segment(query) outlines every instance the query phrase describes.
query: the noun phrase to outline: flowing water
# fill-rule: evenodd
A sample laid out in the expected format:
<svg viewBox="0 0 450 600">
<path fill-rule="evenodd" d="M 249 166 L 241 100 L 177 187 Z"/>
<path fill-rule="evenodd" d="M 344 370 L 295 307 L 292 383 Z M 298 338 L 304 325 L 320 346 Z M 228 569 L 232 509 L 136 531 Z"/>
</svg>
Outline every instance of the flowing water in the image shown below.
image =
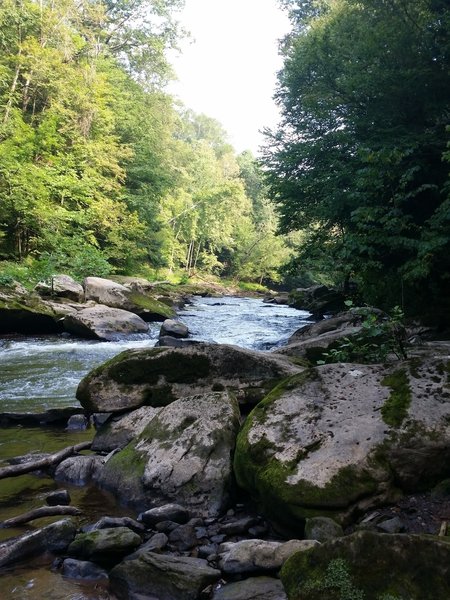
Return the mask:
<svg viewBox="0 0 450 600">
<path fill-rule="evenodd" d="M 39 413 L 51 408 L 78 406 L 75 396 L 77 386 L 82 377 L 93 368 L 126 349 L 152 347 L 157 340 L 160 324 L 151 324 L 148 334 L 128 337 L 121 341 L 105 342 L 76 339 L 68 335 L 0 338 L 0 412 L 26 412 Z M 266 304 L 259 299 L 224 297 L 220 298 L 197 298 L 179 313 L 179 319 L 189 327 L 193 338 L 211 342 L 232 344 L 251 349 L 269 350 L 287 339 L 291 333 L 308 322 L 309 313 L 282 306 Z M 49 557 L 41 557 L 37 560 L 0 572 L 1 600 L 38 600 L 42 599 L 63 600 L 113 600 L 104 587 L 66 580 L 49 570 Z M 72 433 L 50 428 L 36 428 L 14 427 L 0 430 L 0 465 L 9 458 L 31 452 L 51 452 L 93 437 L 95 431 Z M 44 476 L 26 475 L 0 481 L 0 521 L 44 504 L 46 494 L 63 486 Z M 124 508 L 116 505 L 112 497 L 94 487 L 76 487 L 63 484 L 72 496 L 72 504 L 82 509 L 84 522 L 93 522 L 103 514 L 136 516 Z M 40 527 L 55 519 L 39 519 L 32 524 L 14 529 L 0 529 L 0 540 Z"/>
</svg>

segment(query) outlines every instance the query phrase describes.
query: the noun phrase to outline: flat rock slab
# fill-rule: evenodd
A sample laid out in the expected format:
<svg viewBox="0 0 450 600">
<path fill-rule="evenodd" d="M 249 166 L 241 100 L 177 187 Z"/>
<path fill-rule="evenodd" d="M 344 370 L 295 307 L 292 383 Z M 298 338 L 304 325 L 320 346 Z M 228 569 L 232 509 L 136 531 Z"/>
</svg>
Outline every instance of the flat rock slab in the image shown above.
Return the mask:
<svg viewBox="0 0 450 600">
<path fill-rule="evenodd" d="M 138 437 L 122 450 L 110 458 L 98 476 L 99 484 L 116 494 L 122 501 L 143 507 L 178 502 L 186 508 L 202 514 L 218 514 L 228 501 L 232 476 L 231 454 L 234 448 L 240 418 L 237 401 L 225 391 L 183 398 L 160 410 Z"/>
<path fill-rule="evenodd" d="M 147 406 L 144 406 L 125 414 L 115 415 L 111 415 L 106 422 L 101 425 L 97 431 L 92 443 L 92 450 L 98 452 L 110 452 L 116 449 L 121 449 L 125 446 L 140 434 L 161 409 Z"/>
<path fill-rule="evenodd" d="M 64 329 L 70 333 L 87 338 L 99 339 L 111 341 L 119 339 L 125 335 L 136 333 L 146 333 L 148 330 L 148 324 L 137 315 L 128 311 L 103 305 L 96 305 L 95 307 L 83 309 L 74 314 L 66 315 L 63 321 Z"/>
<path fill-rule="evenodd" d="M 226 585 L 214 592 L 212 600 L 288 600 L 281 581 L 270 577 L 252 577 L 242 581 L 234 582 Z"/>
<path fill-rule="evenodd" d="M 289 600 L 317 600 L 342 598 L 341 591 L 346 589 L 346 597 L 368 600 L 378 600 L 382 598 L 399 598 L 419 600 L 430 598 L 442 600 L 450 598 L 450 544 L 430 536 L 413 536 L 397 534 L 380 534 L 369 532 L 358 533 L 323 544 L 309 551 L 296 554 L 286 561 L 281 572 L 281 578 Z"/>
<path fill-rule="evenodd" d="M 147 552 L 140 554 L 137 558 L 124 561 L 113 569 L 110 574 L 110 583 L 113 593 L 121 600 L 126 600 L 137 597 L 141 594 L 147 600 L 198 600 L 203 589 L 219 580 L 221 575 L 219 571 L 208 566 L 206 560 L 188 557 L 178 557 Z"/>
<path fill-rule="evenodd" d="M 125 351 L 89 373 L 80 383 L 77 392 L 77 398 L 84 408 L 92 412 L 121 412 L 144 405 L 165 406 L 179 398 L 212 391 L 229 390 L 236 394 L 239 401 L 255 403 L 263 398 L 274 385 L 286 377 L 300 372 L 301 368 L 291 363 L 287 358 L 266 353 L 242 349 L 234 346 L 199 343 L 192 347 L 174 348 L 167 347 Z"/>
<path fill-rule="evenodd" d="M 222 544 L 219 549 L 219 565 L 222 571 L 227 574 L 237 574 L 278 570 L 287 559 L 294 553 L 311 549 L 319 543 L 314 540 L 290 540 L 286 542 L 281 542 L 253 539 L 236 542 L 231 542 Z"/>
<path fill-rule="evenodd" d="M 444 359 L 429 357 L 392 366 L 339 364 L 321 366 L 285 381 L 251 412 L 239 434 L 235 458 L 235 471 L 238 483 L 262 503 L 267 516 L 292 528 L 296 523 L 301 530 L 305 518 L 323 515 L 345 521 L 355 509 L 363 509 L 394 499 L 399 487 L 406 491 L 426 489 L 448 475 L 450 456 L 450 396 L 448 392 L 448 365 Z"/>
</svg>

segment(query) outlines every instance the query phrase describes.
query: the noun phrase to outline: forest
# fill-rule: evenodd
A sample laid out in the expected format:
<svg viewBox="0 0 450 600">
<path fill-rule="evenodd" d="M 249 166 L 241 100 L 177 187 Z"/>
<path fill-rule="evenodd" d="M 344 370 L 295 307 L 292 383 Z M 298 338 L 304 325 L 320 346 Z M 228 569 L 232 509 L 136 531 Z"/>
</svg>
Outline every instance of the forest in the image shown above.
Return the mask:
<svg viewBox="0 0 450 600">
<path fill-rule="evenodd" d="M 262 159 L 256 160 L 249 151 L 237 155 L 219 122 L 183 106 L 165 90 L 173 74 L 166 55 L 183 34 L 175 19 L 183 0 L 2 0 L 0 7 L 0 268 L 2 278 L 42 279 L 58 271 L 80 278 L 87 275 L 132 274 L 155 278 L 175 274 L 182 279 L 199 272 L 242 281 L 301 285 L 322 282 L 357 291 L 360 300 L 386 308 L 400 304 L 408 315 L 445 315 L 450 307 L 450 180 L 449 176 L 450 52 L 450 10 L 447 0 L 280 0 L 290 17 L 293 29 L 279 45 L 284 62 L 274 95 L 283 115 L 278 129 L 267 131 Z"/>
</svg>

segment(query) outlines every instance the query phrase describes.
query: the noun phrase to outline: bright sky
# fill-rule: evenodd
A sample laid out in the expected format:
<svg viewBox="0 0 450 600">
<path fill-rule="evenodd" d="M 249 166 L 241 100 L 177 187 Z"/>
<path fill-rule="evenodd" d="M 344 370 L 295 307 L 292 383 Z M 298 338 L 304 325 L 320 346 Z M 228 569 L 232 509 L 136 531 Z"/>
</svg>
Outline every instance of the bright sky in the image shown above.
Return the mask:
<svg viewBox="0 0 450 600">
<path fill-rule="evenodd" d="M 182 43 L 182 54 L 170 59 L 180 81 L 171 84 L 169 91 L 179 98 L 188 107 L 198 113 L 203 113 L 220 121 L 229 136 L 229 140 L 238 152 L 249 149 L 256 153 L 264 138 L 258 131 L 266 127 L 274 127 L 278 120 L 278 111 L 272 99 L 276 83 L 276 73 L 283 65 L 278 53 L 278 40 L 290 30 L 288 18 L 278 7 L 277 0 L 186 0 L 186 6 L 179 18 L 180 22 L 191 34 L 191 39 Z"/>
</svg>

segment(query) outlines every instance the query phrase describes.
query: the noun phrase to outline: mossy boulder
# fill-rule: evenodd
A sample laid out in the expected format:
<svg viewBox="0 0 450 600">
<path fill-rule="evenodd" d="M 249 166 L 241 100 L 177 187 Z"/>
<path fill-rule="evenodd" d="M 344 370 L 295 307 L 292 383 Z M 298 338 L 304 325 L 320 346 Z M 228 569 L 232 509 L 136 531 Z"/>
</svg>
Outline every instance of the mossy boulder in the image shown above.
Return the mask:
<svg viewBox="0 0 450 600">
<path fill-rule="evenodd" d="M 306 288 L 299 288 L 292 291 L 289 295 L 289 305 L 295 308 L 308 311 L 317 317 L 321 317 L 327 313 L 335 313 L 343 309 L 345 299 L 344 295 L 340 292 L 324 285 L 316 285 Z"/>
<path fill-rule="evenodd" d="M 287 376 L 299 372 L 300 368 L 291 364 L 287 358 L 274 356 L 270 354 L 242 349 L 234 346 L 199 343 L 194 346 L 179 348 L 168 347 L 126 351 L 92 371 L 81 382 L 77 391 L 77 397 L 83 407 L 92 412 L 120 412 L 144 405 L 157 407 L 167 405 L 178 398 L 194 394 L 200 394 L 210 391 L 231 390 L 243 402 L 258 402 L 278 382 Z"/>
<path fill-rule="evenodd" d="M 43 300 L 36 294 L 30 293 L 19 285 L 18 286 L 4 287 L 0 287 L 0 334 L 17 333 L 27 334 L 56 333 L 61 332 L 63 328 L 60 320 L 64 313 Z"/>
<path fill-rule="evenodd" d="M 234 465 L 238 483 L 257 500 L 266 514 L 280 526 L 296 527 L 302 532 L 305 518 L 321 515 L 334 518 L 341 522 L 348 522 L 355 512 L 396 498 L 401 491 L 417 491 L 429 488 L 448 474 L 450 467 L 450 396 L 446 390 L 448 374 L 442 371 L 440 359 L 429 358 L 413 366 L 407 362 L 398 366 L 337 364 L 321 366 L 289 378 L 272 391 L 249 415 L 238 437 Z M 392 411 L 401 417 L 391 420 Z"/>
<path fill-rule="evenodd" d="M 164 555 L 151 552 L 142 552 L 135 558 L 124 561 L 113 569 L 110 574 L 110 582 L 113 593 L 121 600 L 127 600 L 133 598 L 154 598 L 160 600 L 197 600 L 201 597 L 201 592 L 207 587 L 220 579 L 220 571 L 210 567 L 206 561 L 198 558 Z"/>
<path fill-rule="evenodd" d="M 108 453 L 116 449 L 122 449 L 143 431 L 148 424 L 159 411 L 161 409 L 147 406 L 143 406 L 135 410 L 122 414 L 113 414 L 98 429 L 92 443 L 92 450 L 99 452 L 104 452 Z"/>
<path fill-rule="evenodd" d="M 146 321 L 162 321 L 173 316 L 174 312 L 172 308 L 159 301 L 149 293 L 141 289 L 131 288 L 111 280 L 97 277 L 87 277 L 84 282 L 85 299 L 114 308 L 128 311 L 136 314 Z"/>
<path fill-rule="evenodd" d="M 183 398 L 160 410 L 138 437 L 107 461 L 97 480 L 101 486 L 113 492 L 122 502 L 134 505 L 143 510 L 175 501 L 200 515 L 217 515 L 227 506 L 232 484 L 232 463 L 231 458 L 239 425 L 239 409 L 235 398 L 226 392 L 219 392 Z"/>
<path fill-rule="evenodd" d="M 323 544 L 308 551 L 295 554 L 288 559 L 281 570 L 281 578 L 289 600 L 381 600 L 421 600 L 427 598 L 442 600 L 450 598 L 450 544 L 437 538 L 397 534 L 379 534 L 371 532 L 360 532 Z"/>
<path fill-rule="evenodd" d="M 87 533 L 78 533 L 75 538 L 68 548 L 68 555 L 86 560 L 90 560 L 105 566 L 110 566 L 119 562 L 125 556 L 132 553 L 142 542 L 142 538 L 137 533 L 126 527 L 114 527 L 95 530 Z"/>
</svg>

